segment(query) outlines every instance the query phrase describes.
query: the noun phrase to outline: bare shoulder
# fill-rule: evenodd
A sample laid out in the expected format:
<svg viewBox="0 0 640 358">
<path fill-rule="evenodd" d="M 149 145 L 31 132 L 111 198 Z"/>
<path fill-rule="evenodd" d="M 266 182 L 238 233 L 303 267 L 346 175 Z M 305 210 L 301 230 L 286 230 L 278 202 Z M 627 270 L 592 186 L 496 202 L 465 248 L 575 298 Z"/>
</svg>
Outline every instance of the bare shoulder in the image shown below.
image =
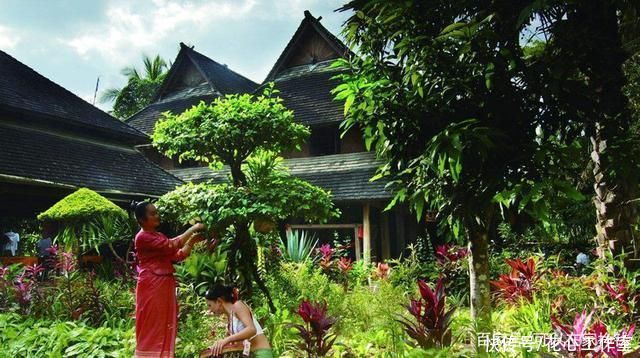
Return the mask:
<svg viewBox="0 0 640 358">
<path fill-rule="evenodd" d="M 247 304 L 241 300 L 237 300 L 233 305 L 234 312 L 249 313 L 249 309 Z"/>
</svg>

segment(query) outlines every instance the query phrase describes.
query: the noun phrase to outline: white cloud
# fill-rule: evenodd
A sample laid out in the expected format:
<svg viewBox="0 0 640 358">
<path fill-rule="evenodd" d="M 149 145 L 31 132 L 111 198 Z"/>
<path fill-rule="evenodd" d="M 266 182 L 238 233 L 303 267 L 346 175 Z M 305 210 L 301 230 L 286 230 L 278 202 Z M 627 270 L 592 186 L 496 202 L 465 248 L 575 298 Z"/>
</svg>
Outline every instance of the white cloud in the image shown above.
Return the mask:
<svg viewBox="0 0 640 358">
<path fill-rule="evenodd" d="M 21 38 L 11 29 L 7 27 L 0 25 L 0 50 L 9 50 L 13 48 L 20 42 Z"/>
<path fill-rule="evenodd" d="M 106 22 L 86 29 L 83 33 L 61 41 L 86 58 L 96 53 L 118 64 L 126 64 L 130 62 L 131 55 L 137 57 L 141 51 L 154 50 L 159 42 L 174 35 L 178 31 L 187 31 L 191 32 L 205 29 L 217 21 L 221 21 L 240 18 L 247 15 L 254 7 L 256 0 L 231 1 L 227 0 L 222 0 L 199 2 L 187 1 L 152 0 L 152 3 L 145 3 L 143 7 L 139 2 L 134 3 L 136 7 L 132 6 L 130 1 L 111 5 L 106 11 Z"/>
</svg>

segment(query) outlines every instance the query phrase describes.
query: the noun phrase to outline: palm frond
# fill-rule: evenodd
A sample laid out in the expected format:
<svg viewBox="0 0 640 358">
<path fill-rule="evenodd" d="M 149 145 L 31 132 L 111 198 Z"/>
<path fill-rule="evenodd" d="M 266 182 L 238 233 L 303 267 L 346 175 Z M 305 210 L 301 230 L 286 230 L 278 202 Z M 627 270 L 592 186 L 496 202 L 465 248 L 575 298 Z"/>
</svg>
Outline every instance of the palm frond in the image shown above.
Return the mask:
<svg viewBox="0 0 640 358">
<path fill-rule="evenodd" d="M 122 90 L 115 88 L 111 88 L 104 90 L 101 94 L 99 100 L 100 103 L 109 103 L 115 101 L 120 94 Z"/>
</svg>

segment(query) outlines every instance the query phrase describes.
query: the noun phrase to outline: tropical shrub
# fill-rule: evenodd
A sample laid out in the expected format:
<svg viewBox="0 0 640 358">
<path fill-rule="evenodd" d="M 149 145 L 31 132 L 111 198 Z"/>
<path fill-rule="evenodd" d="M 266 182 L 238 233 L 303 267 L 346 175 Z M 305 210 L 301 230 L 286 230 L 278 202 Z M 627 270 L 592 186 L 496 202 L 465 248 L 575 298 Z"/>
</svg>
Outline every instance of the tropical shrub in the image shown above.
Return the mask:
<svg viewBox="0 0 640 358">
<path fill-rule="evenodd" d="M 111 244 L 118 240 L 130 239 L 133 231 L 126 212 L 121 208 L 99 194 L 89 189 L 81 188 L 61 200 L 44 212 L 38 215 L 38 219 L 45 222 L 55 222 L 61 228 L 54 240 L 64 246 L 68 250 L 85 252 L 91 249 L 98 250 L 102 244 Z"/>
<path fill-rule="evenodd" d="M 637 272 L 626 267 L 624 262 L 626 255 L 621 255 L 615 259 L 609 254 L 606 260 L 598 260 L 594 262 L 594 270 L 590 277 L 590 283 L 596 291 L 600 293 L 599 303 L 607 308 L 607 313 L 613 317 L 618 317 L 621 323 L 634 323 L 640 321 L 640 277 Z"/>
<path fill-rule="evenodd" d="M 0 357 L 82 357 L 86 358 L 101 357 L 118 357 L 133 356 L 135 344 L 134 329 L 130 327 L 126 329 L 112 328 L 103 326 L 95 328 L 87 325 L 82 322 L 64 322 L 49 320 L 39 320 L 15 314 L 0 314 Z"/>
<path fill-rule="evenodd" d="M 119 216 L 123 218 L 127 216 L 126 212 L 121 208 L 99 194 L 87 188 L 81 188 L 61 200 L 44 212 L 38 215 L 38 219 L 42 221 L 72 222 L 83 221 L 87 221 L 97 216 Z"/>
<path fill-rule="evenodd" d="M 217 246 L 211 252 L 204 241 L 196 244 L 190 256 L 186 258 L 182 264 L 176 267 L 176 274 L 180 281 L 185 282 L 192 283 L 196 293 L 203 295 L 208 287 L 223 281 L 227 263 L 227 252 L 224 246 Z"/>
<path fill-rule="evenodd" d="M 496 288 L 495 295 L 508 303 L 514 303 L 522 299 L 532 301 L 536 283 L 539 279 L 540 275 L 536 270 L 536 262 L 533 258 L 529 258 L 524 262 L 519 259 L 513 260 L 506 259 L 506 263 L 511 267 L 510 273 L 500 275 L 498 281 L 491 281 L 492 286 Z"/>
<path fill-rule="evenodd" d="M 305 300 L 300 303 L 297 312 L 304 324 L 292 324 L 292 327 L 296 329 L 300 335 L 301 341 L 298 346 L 301 351 L 307 353 L 308 357 L 323 357 L 327 355 L 331 349 L 337 337 L 335 334 L 329 333 L 337 318 L 327 315 L 327 303 L 311 302 Z"/>
<path fill-rule="evenodd" d="M 231 279 L 240 273 L 242 289 L 249 290 L 253 281 L 269 297 L 256 264 L 258 248 L 250 230 L 259 231 L 268 228 L 275 228 L 276 221 L 292 217 L 321 222 L 338 215 L 328 192 L 305 181 L 290 175 L 283 167 L 277 153 L 300 149 L 309 134 L 309 128 L 294 121 L 293 112 L 285 107 L 277 95 L 277 91 L 272 83 L 265 87 L 261 95 L 245 94 L 236 94 L 218 98 L 210 103 L 201 102 L 180 114 L 165 113 L 163 118 L 156 123 L 152 143 L 168 156 L 207 162 L 218 169 L 227 164 L 230 175 L 228 183 L 215 184 L 211 183 L 187 184 L 164 196 L 159 202 L 161 210 L 179 224 L 184 224 L 197 217 L 210 228 L 220 233 L 228 229 L 233 233 L 229 250 L 226 277 Z M 269 225 L 255 225 L 259 222 L 269 222 Z"/>
<path fill-rule="evenodd" d="M 417 299 L 411 299 L 406 309 L 413 318 L 413 321 L 404 316 L 399 317 L 399 321 L 404 327 L 407 334 L 417 342 L 418 346 L 423 348 L 444 347 L 450 345 L 451 341 L 451 334 L 449 326 L 455 309 L 446 310 L 446 297 L 443 279 L 439 279 L 436 284 L 435 289 L 432 290 L 426 282 L 422 280 L 418 281 L 420 297 Z"/>
<path fill-rule="evenodd" d="M 629 349 L 623 346 L 629 344 L 633 336 L 635 329 L 635 325 L 626 327 L 615 333 L 608 334 L 606 326 L 600 321 L 591 322 L 594 311 L 589 312 L 583 311 L 575 316 L 574 321 L 570 324 L 562 324 L 556 317 L 552 316 L 551 318 L 554 330 L 560 338 L 558 347 L 560 351 L 567 355 L 572 354 L 577 358 L 588 357 L 601 357 L 605 355 L 615 358 L 623 358 L 623 348 Z M 587 335 L 592 335 L 596 341 L 590 341 Z"/>
</svg>

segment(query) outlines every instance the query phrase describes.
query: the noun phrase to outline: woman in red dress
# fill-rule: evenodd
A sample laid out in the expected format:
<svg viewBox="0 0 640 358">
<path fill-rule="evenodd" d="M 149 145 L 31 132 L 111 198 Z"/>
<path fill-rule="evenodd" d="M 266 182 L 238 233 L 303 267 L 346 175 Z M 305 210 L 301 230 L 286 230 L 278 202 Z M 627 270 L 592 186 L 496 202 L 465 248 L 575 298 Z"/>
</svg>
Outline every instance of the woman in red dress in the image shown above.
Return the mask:
<svg viewBox="0 0 640 358">
<path fill-rule="evenodd" d="M 193 246 L 200 238 L 195 233 L 204 229 L 203 225 L 199 223 L 194 225 L 178 237 L 170 239 L 160 232 L 156 231 L 160 223 L 159 215 L 154 205 L 148 202 L 133 203 L 132 205 L 136 218 L 142 228 L 135 238 L 135 248 L 138 259 L 138 277 L 136 289 L 136 344 L 135 357 L 174 358 L 175 342 L 177 330 L 177 316 L 178 310 L 173 263 L 185 259 L 190 253 Z"/>
</svg>

